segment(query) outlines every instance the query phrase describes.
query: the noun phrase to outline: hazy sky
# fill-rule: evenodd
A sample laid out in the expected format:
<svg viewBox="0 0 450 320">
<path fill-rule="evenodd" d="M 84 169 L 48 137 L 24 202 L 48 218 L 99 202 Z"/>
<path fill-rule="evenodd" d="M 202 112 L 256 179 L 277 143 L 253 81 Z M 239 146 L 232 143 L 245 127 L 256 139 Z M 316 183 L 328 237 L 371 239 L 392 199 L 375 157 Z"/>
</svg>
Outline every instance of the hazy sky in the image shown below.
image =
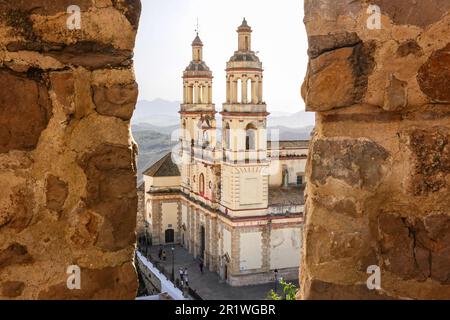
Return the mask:
<svg viewBox="0 0 450 320">
<path fill-rule="evenodd" d="M 225 99 L 225 64 L 237 49 L 237 28 L 245 16 L 252 29 L 252 49 L 258 52 L 264 68 L 264 98 L 270 111 L 296 112 L 305 108 L 300 95 L 300 87 L 306 71 L 307 59 L 307 38 L 303 23 L 303 0 L 142 0 L 143 7 L 135 54 L 135 66 L 137 79 L 140 86 L 140 100 L 151 100 L 158 98 L 173 101 L 180 101 L 182 96 L 182 73 L 191 60 L 191 43 L 195 36 L 195 26 L 198 17 L 200 28 L 200 36 L 204 44 L 204 59 L 213 73 L 213 99 L 218 111 Z"/>
</svg>

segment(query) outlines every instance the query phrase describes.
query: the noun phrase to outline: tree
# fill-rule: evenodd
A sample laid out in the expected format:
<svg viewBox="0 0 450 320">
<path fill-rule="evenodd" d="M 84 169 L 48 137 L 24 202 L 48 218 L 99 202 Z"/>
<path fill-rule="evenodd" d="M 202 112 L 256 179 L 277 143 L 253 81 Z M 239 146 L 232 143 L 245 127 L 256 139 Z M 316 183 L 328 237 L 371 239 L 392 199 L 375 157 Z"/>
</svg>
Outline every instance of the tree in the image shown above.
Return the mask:
<svg viewBox="0 0 450 320">
<path fill-rule="evenodd" d="M 268 293 L 267 298 L 269 300 L 296 300 L 297 287 L 293 284 L 291 283 L 287 283 L 285 280 L 281 279 L 280 280 L 279 284 L 280 283 L 283 289 L 283 295 L 278 295 L 273 289 Z"/>
</svg>

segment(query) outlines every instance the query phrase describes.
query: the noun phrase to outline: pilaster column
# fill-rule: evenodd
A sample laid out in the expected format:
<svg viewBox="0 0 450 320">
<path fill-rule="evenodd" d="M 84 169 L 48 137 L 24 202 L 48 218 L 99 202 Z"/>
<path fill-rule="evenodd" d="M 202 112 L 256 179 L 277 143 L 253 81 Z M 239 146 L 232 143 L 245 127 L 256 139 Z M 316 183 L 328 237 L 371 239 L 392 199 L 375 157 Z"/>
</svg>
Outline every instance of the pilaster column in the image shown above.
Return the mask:
<svg viewBox="0 0 450 320">
<path fill-rule="evenodd" d="M 192 104 L 193 102 L 193 85 L 189 85 L 188 87 L 187 98 L 187 102 L 188 104 Z"/>
<path fill-rule="evenodd" d="M 263 84 L 262 79 L 260 79 L 258 85 L 258 94 L 259 102 L 263 102 L 264 101 L 263 98 Z"/>
<path fill-rule="evenodd" d="M 271 231 L 271 227 L 267 225 L 262 228 L 262 249 L 261 247 L 262 253 L 262 268 L 264 272 L 266 272 L 270 271 L 270 245 Z"/>
<path fill-rule="evenodd" d="M 231 78 L 227 77 L 226 86 L 226 102 L 229 103 L 230 103 L 230 98 L 231 90 L 230 85 L 231 87 L 230 83 L 230 79 Z"/>
<path fill-rule="evenodd" d="M 199 103 L 200 97 L 200 88 L 198 83 L 195 83 L 194 86 L 194 99 L 193 103 L 195 104 Z"/>
<path fill-rule="evenodd" d="M 189 253 L 192 254 L 193 252 L 193 243 L 192 234 L 193 222 L 192 224 L 193 218 L 193 211 L 191 207 L 189 205 L 188 210 L 188 215 L 187 224 L 188 224 L 187 228 L 187 232 L 188 236 L 186 240 L 187 245 Z"/>
<path fill-rule="evenodd" d="M 210 227 L 210 220 L 211 220 L 209 216 L 206 216 L 205 219 L 205 250 L 204 263 L 206 268 L 209 268 L 210 266 L 210 254 L 211 250 Z"/>
<path fill-rule="evenodd" d="M 211 246 L 210 262 L 209 269 L 209 270 L 213 272 L 219 271 L 218 270 L 218 261 L 219 257 L 218 256 L 219 248 L 218 233 L 217 222 L 217 218 L 212 218 L 210 221 Z"/>
<path fill-rule="evenodd" d="M 238 102 L 237 97 L 237 93 L 238 89 L 237 91 L 238 82 L 235 80 L 233 80 L 232 83 L 232 96 L 231 103 L 236 103 Z"/>
<path fill-rule="evenodd" d="M 177 229 L 175 243 L 181 243 L 182 225 L 182 208 L 181 203 L 179 200 L 177 203 Z"/>
<path fill-rule="evenodd" d="M 208 86 L 208 104 L 212 104 L 212 86 L 210 83 Z"/>
<path fill-rule="evenodd" d="M 205 104 L 209 103 L 209 87 L 206 83 L 205 85 L 204 83 L 202 92 L 203 96 L 202 103 Z"/>
<path fill-rule="evenodd" d="M 257 102 L 257 98 L 256 85 L 257 83 L 255 79 L 252 79 L 251 82 L 251 102 L 252 104 L 256 104 Z"/>
<path fill-rule="evenodd" d="M 233 276 L 240 273 L 240 232 L 238 229 L 234 229 L 230 231 L 232 232 L 231 237 L 232 241 L 231 246 L 231 268 L 230 272 Z"/>
</svg>

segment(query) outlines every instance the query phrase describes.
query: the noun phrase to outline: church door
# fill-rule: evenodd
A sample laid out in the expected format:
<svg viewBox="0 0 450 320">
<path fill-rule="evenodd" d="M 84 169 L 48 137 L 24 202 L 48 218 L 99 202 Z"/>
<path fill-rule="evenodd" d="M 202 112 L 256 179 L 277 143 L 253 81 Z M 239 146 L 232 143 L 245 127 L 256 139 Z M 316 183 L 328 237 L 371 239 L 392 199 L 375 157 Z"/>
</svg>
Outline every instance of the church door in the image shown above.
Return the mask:
<svg viewBox="0 0 450 320">
<path fill-rule="evenodd" d="M 165 243 L 173 243 L 174 241 L 174 229 L 167 229 L 165 232 Z"/>
</svg>

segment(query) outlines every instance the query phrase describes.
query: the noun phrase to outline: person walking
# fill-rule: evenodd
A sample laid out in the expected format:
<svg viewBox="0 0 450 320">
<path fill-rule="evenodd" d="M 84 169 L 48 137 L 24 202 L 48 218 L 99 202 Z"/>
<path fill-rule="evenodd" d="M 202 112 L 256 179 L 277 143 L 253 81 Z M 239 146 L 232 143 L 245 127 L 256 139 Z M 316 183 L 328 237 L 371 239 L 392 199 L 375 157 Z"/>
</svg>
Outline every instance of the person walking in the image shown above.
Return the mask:
<svg viewBox="0 0 450 320">
<path fill-rule="evenodd" d="M 201 274 L 203 274 L 203 270 L 204 266 L 203 261 L 200 261 L 199 267 L 201 272 Z"/>
<path fill-rule="evenodd" d="M 186 266 L 183 272 L 183 279 L 185 283 L 185 284 L 188 288 L 189 284 L 188 286 L 188 270 Z"/>
<path fill-rule="evenodd" d="M 158 252 L 158 257 L 160 261 L 162 259 L 162 255 L 163 251 L 161 245 Z"/>
<path fill-rule="evenodd" d="M 181 286 L 182 288 L 184 284 L 184 272 L 182 267 L 180 267 L 179 270 L 179 275 Z"/>
<path fill-rule="evenodd" d="M 166 251 L 164 250 L 162 250 L 162 260 L 165 261 L 166 261 Z"/>
</svg>

